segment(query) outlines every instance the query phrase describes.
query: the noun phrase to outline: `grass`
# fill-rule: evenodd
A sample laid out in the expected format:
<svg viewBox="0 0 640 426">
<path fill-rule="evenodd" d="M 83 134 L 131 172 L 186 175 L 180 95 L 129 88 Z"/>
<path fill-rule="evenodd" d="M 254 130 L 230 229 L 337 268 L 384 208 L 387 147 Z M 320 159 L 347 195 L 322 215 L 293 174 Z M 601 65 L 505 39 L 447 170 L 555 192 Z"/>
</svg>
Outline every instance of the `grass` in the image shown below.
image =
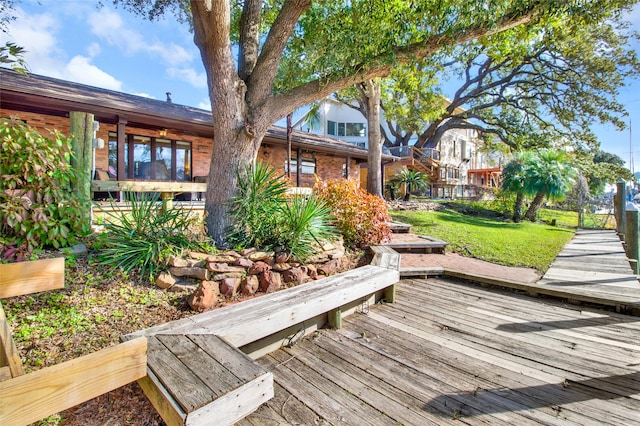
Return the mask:
<svg viewBox="0 0 640 426">
<path fill-rule="evenodd" d="M 555 218 L 557 226 L 577 228 L 578 224 L 578 216 L 577 212 L 552 209 L 541 209 L 538 214 L 538 220 L 549 223 Z M 605 215 L 601 214 L 585 214 L 584 219 L 584 228 L 596 228 L 615 229 L 615 220 L 613 214 L 609 214 Z"/>
<path fill-rule="evenodd" d="M 445 209 L 438 211 L 390 211 L 394 220 L 413 225 L 413 233 L 439 238 L 450 243 L 449 248 L 458 253 L 502 265 L 534 268 L 542 272 L 546 271 L 553 260 L 574 234 L 574 230 L 564 227 L 528 222 L 514 223 L 499 219 L 465 214 L 449 209 Z"/>
</svg>

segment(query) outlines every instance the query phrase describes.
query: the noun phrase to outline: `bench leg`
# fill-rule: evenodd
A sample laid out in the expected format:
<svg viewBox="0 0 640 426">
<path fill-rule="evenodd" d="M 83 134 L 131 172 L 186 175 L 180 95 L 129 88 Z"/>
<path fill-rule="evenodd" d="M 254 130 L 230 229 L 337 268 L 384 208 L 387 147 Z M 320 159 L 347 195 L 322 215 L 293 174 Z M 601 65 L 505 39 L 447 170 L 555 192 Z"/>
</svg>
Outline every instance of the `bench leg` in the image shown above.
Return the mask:
<svg viewBox="0 0 640 426">
<path fill-rule="evenodd" d="M 388 303 L 395 303 L 396 299 L 396 287 L 395 285 L 391 285 L 384 290 L 384 298 L 387 304 Z"/>
<path fill-rule="evenodd" d="M 341 308 L 337 308 L 328 312 L 328 318 L 329 326 L 334 329 L 338 329 L 342 328 L 342 317 Z"/>
</svg>

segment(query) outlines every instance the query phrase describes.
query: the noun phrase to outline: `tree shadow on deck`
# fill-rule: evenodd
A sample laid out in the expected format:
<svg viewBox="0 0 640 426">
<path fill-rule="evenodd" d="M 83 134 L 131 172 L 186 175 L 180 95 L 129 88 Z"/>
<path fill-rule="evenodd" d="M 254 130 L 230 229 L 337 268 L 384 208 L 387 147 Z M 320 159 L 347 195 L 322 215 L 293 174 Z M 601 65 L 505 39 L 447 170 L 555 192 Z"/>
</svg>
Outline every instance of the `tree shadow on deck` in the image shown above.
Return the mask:
<svg viewBox="0 0 640 426">
<path fill-rule="evenodd" d="M 548 331 L 562 329 L 572 329 L 586 327 L 600 327 L 610 325 L 636 323 L 640 322 L 640 317 L 632 317 L 624 318 L 620 316 L 616 317 L 601 317 L 565 320 L 538 322 L 525 322 L 501 324 L 495 328 L 497 330 L 514 333 L 524 333 L 542 331 Z"/>
</svg>

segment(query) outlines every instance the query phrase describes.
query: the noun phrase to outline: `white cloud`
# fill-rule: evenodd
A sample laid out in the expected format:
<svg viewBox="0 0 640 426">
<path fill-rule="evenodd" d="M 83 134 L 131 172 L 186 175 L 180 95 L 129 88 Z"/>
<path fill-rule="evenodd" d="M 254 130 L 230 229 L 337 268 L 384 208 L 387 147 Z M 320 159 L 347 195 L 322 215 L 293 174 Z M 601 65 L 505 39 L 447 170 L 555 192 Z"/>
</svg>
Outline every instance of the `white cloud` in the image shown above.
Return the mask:
<svg viewBox="0 0 640 426">
<path fill-rule="evenodd" d="M 211 109 L 212 111 L 210 99 L 206 98 L 197 105 L 197 109 L 198 108 L 211 111 Z"/>
<path fill-rule="evenodd" d="M 66 79 L 73 81 L 116 91 L 122 91 L 122 82 L 90 63 L 90 58 L 79 56 L 75 56 L 66 66 L 64 72 Z"/>
<path fill-rule="evenodd" d="M 155 97 L 147 93 L 141 92 L 143 93 L 131 93 L 134 95 L 151 99 L 156 99 Z"/>
<path fill-rule="evenodd" d="M 172 77 L 186 82 L 197 88 L 206 88 L 207 84 L 206 73 L 198 73 L 192 68 L 168 68 L 167 71 L 168 75 Z"/>
<path fill-rule="evenodd" d="M 91 43 L 87 48 L 87 53 L 89 57 L 93 58 L 97 56 L 101 53 L 101 48 L 99 44 L 97 43 Z"/>
<path fill-rule="evenodd" d="M 145 40 L 144 36 L 140 33 L 127 27 L 121 16 L 113 10 L 104 7 L 99 11 L 94 12 L 89 15 L 87 20 L 91 28 L 91 32 L 111 45 L 116 47 L 127 55 L 131 56 L 142 52 L 146 52 L 161 59 L 166 64 L 172 66 L 180 65 L 189 62 L 193 59 L 191 54 L 184 48 L 174 43 L 170 43 L 166 44 L 158 41 Z"/>
<path fill-rule="evenodd" d="M 13 41 L 20 46 L 24 47 L 26 52 L 24 58 L 32 73 L 49 75 L 55 77 L 61 77 L 59 70 L 63 66 L 63 62 L 60 58 L 64 56 L 64 52 L 57 46 L 56 34 L 59 29 L 58 21 L 54 16 L 46 14 L 28 15 L 20 8 L 16 8 L 15 12 L 16 20 L 9 23 L 9 39 Z"/>
</svg>

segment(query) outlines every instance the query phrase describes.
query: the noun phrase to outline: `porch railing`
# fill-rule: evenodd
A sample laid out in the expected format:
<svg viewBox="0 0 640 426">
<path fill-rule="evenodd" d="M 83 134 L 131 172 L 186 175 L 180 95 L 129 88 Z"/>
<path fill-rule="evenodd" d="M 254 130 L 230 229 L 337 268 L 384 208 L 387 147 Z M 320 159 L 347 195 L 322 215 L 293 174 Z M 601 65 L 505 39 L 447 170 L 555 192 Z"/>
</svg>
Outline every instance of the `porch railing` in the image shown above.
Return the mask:
<svg viewBox="0 0 640 426">
<path fill-rule="evenodd" d="M 428 159 L 438 161 L 440 161 L 440 151 L 436 149 L 432 148 L 418 148 L 414 146 L 402 146 L 400 147 L 396 147 L 388 148 L 389 153 L 392 155 L 403 158 L 413 158 L 419 161 L 424 161 Z"/>
</svg>

